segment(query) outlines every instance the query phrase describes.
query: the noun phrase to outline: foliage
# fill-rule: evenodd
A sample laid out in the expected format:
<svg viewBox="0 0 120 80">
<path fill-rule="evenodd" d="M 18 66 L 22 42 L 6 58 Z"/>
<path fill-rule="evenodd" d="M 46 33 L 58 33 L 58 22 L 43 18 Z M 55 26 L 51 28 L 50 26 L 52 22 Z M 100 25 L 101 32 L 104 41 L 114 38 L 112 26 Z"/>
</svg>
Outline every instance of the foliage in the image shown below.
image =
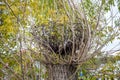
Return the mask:
<svg viewBox="0 0 120 80">
<path fill-rule="evenodd" d="M 115 54 L 119 54 L 116 56 L 111 56 L 107 55 L 102 57 L 100 55 L 99 58 L 94 58 L 84 63 L 80 68 L 81 71 L 82 69 L 83 74 L 82 78 L 84 78 L 86 80 L 87 79 L 94 80 L 93 78 L 95 78 L 95 80 L 97 79 L 99 78 L 104 79 L 106 78 L 111 79 L 115 78 L 119 79 L 119 77 L 120 73 L 119 75 L 120 70 L 119 65 L 120 65 L 119 60 L 120 62 L 120 57 L 119 52 Z"/>
</svg>

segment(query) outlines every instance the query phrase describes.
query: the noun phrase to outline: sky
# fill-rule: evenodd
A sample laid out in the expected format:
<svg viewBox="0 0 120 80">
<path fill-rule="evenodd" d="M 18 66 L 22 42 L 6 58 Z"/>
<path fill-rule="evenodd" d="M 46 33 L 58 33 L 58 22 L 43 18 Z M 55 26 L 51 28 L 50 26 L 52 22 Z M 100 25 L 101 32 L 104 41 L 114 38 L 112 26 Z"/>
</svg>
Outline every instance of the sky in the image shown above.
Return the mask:
<svg viewBox="0 0 120 80">
<path fill-rule="evenodd" d="M 114 40 L 111 44 L 110 42 L 107 46 L 106 45 L 104 49 L 107 51 L 112 50 L 116 50 L 120 49 L 120 40 L 116 39 L 114 39 Z M 116 3 L 115 2 L 115 6 L 113 6 L 111 11 L 112 11 L 113 16 L 114 15 L 117 13 L 118 13 L 116 16 L 116 18 L 115 17 L 114 20 L 115 21 L 117 17 L 118 18 L 120 18 L 120 13 L 117 12 L 120 12 L 118 11 Z M 110 11 L 106 14 L 106 18 L 110 18 L 108 17 L 111 16 L 111 13 Z M 113 26 L 115 26 L 114 22 L 113 24 Z M 111 25 L 111 23 L 107 24 L 110 25 Z M 116 27 L 117 27 L 117 26 L 116 25 Z"/>
</svg>

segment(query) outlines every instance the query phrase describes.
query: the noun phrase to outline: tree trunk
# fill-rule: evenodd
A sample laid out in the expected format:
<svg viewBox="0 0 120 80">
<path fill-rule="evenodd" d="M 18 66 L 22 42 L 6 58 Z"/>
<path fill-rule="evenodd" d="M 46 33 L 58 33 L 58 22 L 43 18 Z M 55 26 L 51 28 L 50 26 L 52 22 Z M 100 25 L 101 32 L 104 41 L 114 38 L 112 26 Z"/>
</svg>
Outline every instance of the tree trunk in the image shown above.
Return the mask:
<svg viewBox="0 0 120 80">
<path fill-rule="evenodd" d="M 73 75 L 75 73 L 76 69 L 77 68 L 71 65 L 55 64 L 49 64 L 48 66 L 47 64 L 48 74 L 48 79 L 46 80 L 77 80 L 77 74 Z M 72 77 L 72 78 L 71 79 L 71 77 Z"/>
</svg>

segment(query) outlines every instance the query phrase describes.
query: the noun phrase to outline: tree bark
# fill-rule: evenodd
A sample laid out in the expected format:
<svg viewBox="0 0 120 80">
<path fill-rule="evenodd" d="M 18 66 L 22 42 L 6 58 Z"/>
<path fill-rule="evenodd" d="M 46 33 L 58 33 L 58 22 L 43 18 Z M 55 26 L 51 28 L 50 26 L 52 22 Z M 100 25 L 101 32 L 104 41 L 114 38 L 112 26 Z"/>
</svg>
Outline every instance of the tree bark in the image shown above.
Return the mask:
<svg viewBox="0 0 120 80">
<path fill-rule="evenodd" d="M 48 74 L 48 79 L 46 80 L 77 80 L 77 74 L 73 75 L 75 73 L 76 69 L 77 68 L 71 65 L 55 64 L 49 64 L 48 66 L 47 64 Z"/>
</svg>

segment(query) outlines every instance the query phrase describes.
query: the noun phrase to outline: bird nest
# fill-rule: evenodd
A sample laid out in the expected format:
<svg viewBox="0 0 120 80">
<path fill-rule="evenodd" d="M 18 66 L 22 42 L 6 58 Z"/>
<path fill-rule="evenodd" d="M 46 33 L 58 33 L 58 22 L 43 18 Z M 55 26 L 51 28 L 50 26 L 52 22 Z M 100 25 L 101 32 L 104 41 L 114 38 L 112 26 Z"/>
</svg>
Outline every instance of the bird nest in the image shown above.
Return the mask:
<svg viewBox="0 0 120 80">
<path fill-rule="evenodd" d="M 79 64 L 84 60 L 87 55 L 87 53 L 90 47 L 91 35 L 91 31 L 88 25 L 87 26 L 85 21 L 79 21 L 79 20 L 74 23 L 70 22 L 69 22 L 62 24 L 53 21 L 49 21 L 49 24 L 47 25 L 41 25 L 32 27 L 32 31 L 33 39 L 37 42 L 37 46 L 38 44 L 40 50 L 40 54 L 42 55 L 41 61 L 45 63 L 46 64 Z"/>
</svg>

